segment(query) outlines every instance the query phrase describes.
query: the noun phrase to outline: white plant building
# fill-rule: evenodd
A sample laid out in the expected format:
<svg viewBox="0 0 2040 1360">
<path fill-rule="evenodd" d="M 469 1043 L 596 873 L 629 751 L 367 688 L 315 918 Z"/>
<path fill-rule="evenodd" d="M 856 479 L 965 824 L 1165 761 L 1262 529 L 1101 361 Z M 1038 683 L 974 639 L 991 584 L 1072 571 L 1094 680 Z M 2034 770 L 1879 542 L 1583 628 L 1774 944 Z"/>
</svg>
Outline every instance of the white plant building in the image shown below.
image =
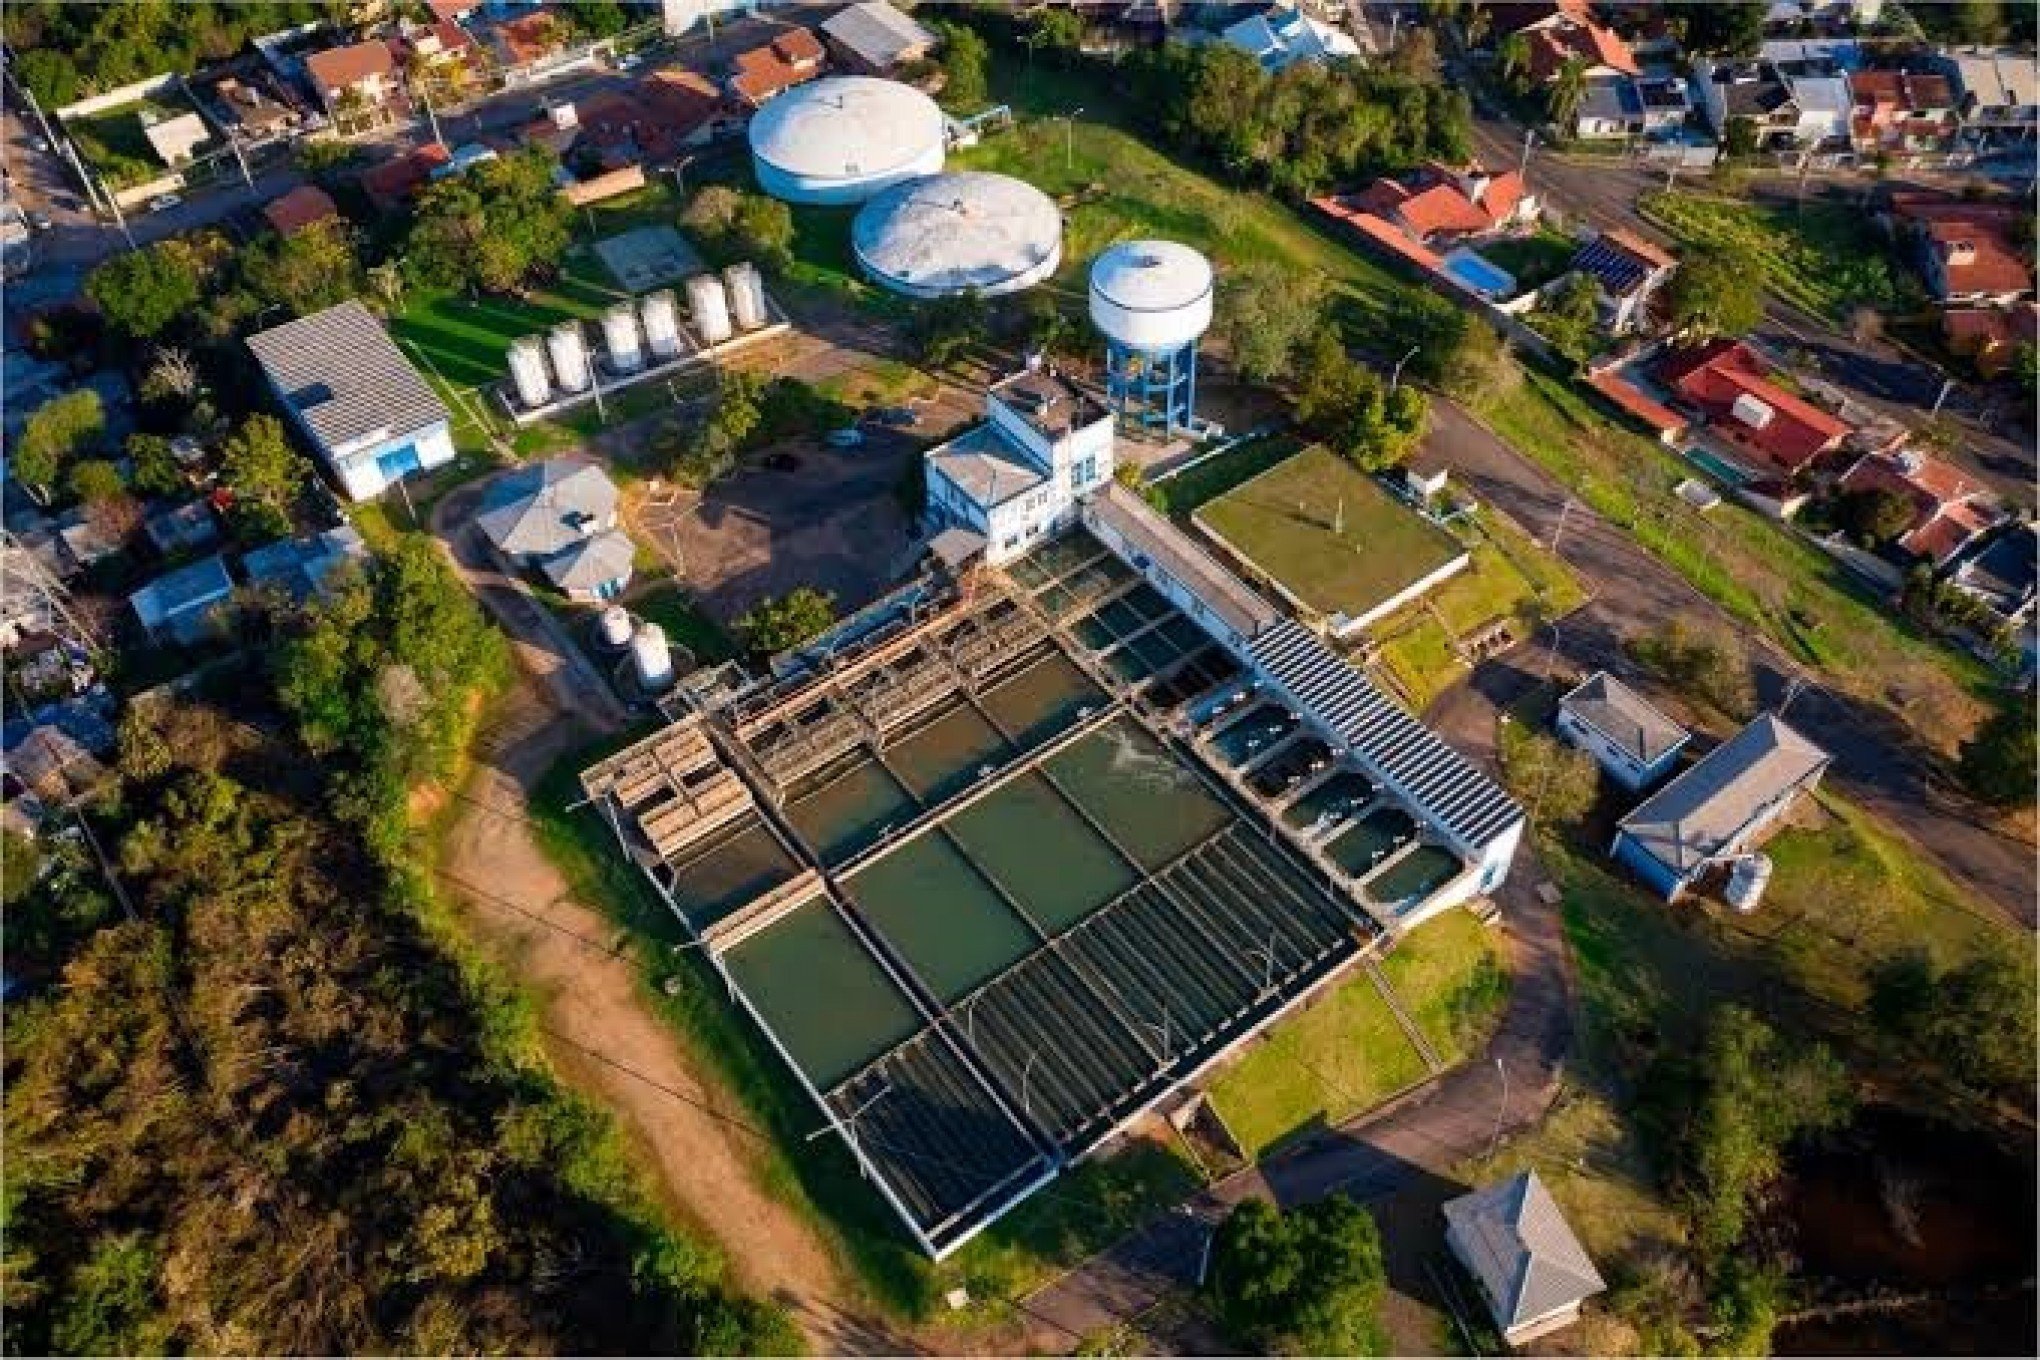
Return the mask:
<svg viewBox="0 0 2040 1360">
<path fill-rule="evenodd" d="M 849 76 L 818 79 L 771 100 L 750 119 L 748 136 L 758 183 L 767 193 L 793 204 L 859 204 L 893 185 L 938 173 L 944 165 L 946 134 L 944 115 L 931 98 L 907 84 L 871 77 Z"/>
<path fill-rule="evenodd" d="M 852 226 L 852 247 L 859 267 L 873 282 L 901 295 L 928 299 L 972 290 L 988 297 L 1022 290 L 1050 277 L 1061 262 L 1062 217 L 1053 200 L 1032 185 L 1007 175 L 984 172 L 947 172 L 893 186 L 867 201 Z"/>
<path fill-rule="evenodd" d="M 1031 369 L 1008 378 L 986 390 L 987 421 L 925 454 L 927 513 L 931 533 L 953 528 L 982 538 L 985 561 L 996 565 L 1020 556 L 1046 536 L 1076 521 L 1079 499 L 1111 481 L 1113 470 L 1113 418 L 1108 408 L 1082 389 L 1050 369 Z"/>
<path fill-rule="evenodd" d="M 410 473 L 442 466 L 454 458 L 449 411 L 405 358 L 375 316 L 360 302 L 352 300 L 249 337 L 248 346 L 282 405 L 352 500 L 373 498 Z"/>
</svg>

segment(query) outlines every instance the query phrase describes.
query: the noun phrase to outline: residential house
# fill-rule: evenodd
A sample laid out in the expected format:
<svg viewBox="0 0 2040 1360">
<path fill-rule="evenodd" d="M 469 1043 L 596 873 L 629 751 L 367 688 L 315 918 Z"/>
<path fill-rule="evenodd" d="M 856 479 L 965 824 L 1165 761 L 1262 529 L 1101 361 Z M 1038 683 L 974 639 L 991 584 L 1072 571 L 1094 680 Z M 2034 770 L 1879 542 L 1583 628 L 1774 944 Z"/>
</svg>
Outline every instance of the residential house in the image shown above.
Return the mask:
<svg viewBox="0 0 2040 1360">
<path fill-rule="evenodd" d="M 1613 335 L 1625 335 L 1647 323 L 1650 302 L 1678 268 L 1676 260 L 1657 246 L 1625 229 L 1606 231 L 1580 248 L 1572 260 L 1572 270 L 1589 278 L 1595 286 L 1597 311 L 1602 329 Z"/>
<path fill-rule="evenodd" d="M 223 77 L 213 87 L 222 119 L 236 131 L 245 145 L 263 143 L 290 134 L 300 123 L 300 111 L 290 103 L 272 96 L 252 80 L 245 81 L 232 77 Z"/>
<path fill-rule="evenodd" d="M 0 726 L 0 770 L 5 770 L 0 793 L 11 807 L 25 796 L 36 804 L 23 810 L 30 825 L 39 820 L 49 805 L 66 805 L 97 787 L 108 776 L 107 762 L 117 748 L 116 730 L 109 720 L 112 704 L 103 687 L 88 695 L 45 705 L 24 716 L 13 716 Z"/>
<path fill-rule="evenodd" d="M 511 70 L 522 70 L 546 62 L 564 48 L 568 30 L 563 20 L 549 9 L 542 8 L 498 22 L 487 30 L 500 64 Z"/>
<path fill-rule="evenodd" d="M 1653 139 L 1674 137 L 1685 129 L 1694 110 L 1689 82 L 1682 76 L 1675 74 L 1654 74 L 1637 78 L 1634 83 L 1642 110 L 1642 136 Z"/>
<path fill-rule="evenodd" d="M 341 569 L 349 565 L 366 563 L 369 555 L 365 540 L 350 523 L 320 533 L 281 540 L 244 554 L 241 564 L 250 589 L 275 591 L 300 604 L 325 594 Z"/>
<path fill-rule="evenodd" d="M 398 61 L 388 41 L 370 40 L 310 53 L 304 63 L 308 79 L 330 118 L 347 130 L 376 126 L 390 120 L 400 87 Z"/>
<path fill-rule="evenodd" d="M 234 587 L 222 557 L 218 553 L 160 576 L 129 596 L 130 608 L 151 640 L 193 646 L 216 634 L 223 625 L 224 607 L 231 598 Z"/>
<path fill-rule="evenodd" d="M 1910 450 L 1869 453 L 1856 461 L 1836 483 L 1842 492 L 1884 491 L 1900 497 L 1914 506 L 1914 518 L 1894 542 L 1904 553 L 1941 568 L 2000 521 L 2001 516 L 1984 488 L 1947 462 Z"/>
<path fill-rule="evenodd" d="M 1864 52 L 1860 43 L 1846 36 L 1808 39 L 1774 39 L 1763 41 L 1754 59 L 1783 67 L 1789 64 L 1807 64 L 1837 68 L 1845 74 L 1860 69 L 1864 64 Z"/>
<path fill-rule="evenodd" d="M 1705 423 L 1705 432 L 1756 463 L 1762 469 L 1788 479 L 1806 471 L 1817 458 L 1840 447 L 1851 426 L 1770 380 L 1770 371 L 1748 346 L 1737 340 L 1723 338 L 1701 345 L 1672 351 L 1657 364 L 1656 377 L 1679 404 L 1695 412 Z"/>
<path fill-rule="evenodd" d="M 1635 80 L 1625 75 L 1588 81 L 1574 114 L 1571 135 L 1578 140 L 1626 140 L 1642 136 L 1645 128 L 1644 106 Z"/>
<path fill-rule="evenodd" d="M 522 468 L 497 478 L 485 491 L 475 521 L 486 540 L 515 565 L 540 571 L 569 598 L 588 601 L 612 598 L 628 585 L 635 553 L 628 535 L 617 528 L 617 490 L 605 472 L 595 465 L 557 459 Z"/>
<path fill-rule="evenodd" d="M 1854 71 L 1849 78 L 1852 107 L 1850 137 L 1859 154 L 1903 157 L 1922 153 L 1939 154 L 1949 151 L 1961 126 L 1950 81 L 1937 74 L 1891 70 Z"/>
<path fill-rule="evenodd" d="M 826 51 L 810 29 L 795 27 L 780 32 L 769 43 L 737 54 L 732 63 L 732 72 L 726 84 L 728 91 L 743 106 L 755 109 L 787 90 L 819 77 L 824 71 Z"/>
<path fill-rule="evenodd" d="M 1290 4 L 1278 4 L 1228 25 L 1220 34 L 1223 41 L 1251 55 L 1271 74 L 1303 61 L 1326 61 L 1361 57 L 1361 48 L 1349 33 Z"/>
<path fill-rule="evenodd" d="M 143 134 L 160 160 L 168 167 L 177 168 L 190 163 L 197 149 L 212 139 L 211 129 L 199 112 L 187 112 L 172 117 L 151 119 L 143 114 Z"/>
<path fill-rule="evenodd" d="M 203 498 L 174 505 L 154 505 L 146 511 L 143 520 L 143 533 L 159 553 L 170 559 L 211 548 L 219 539 L 219 527 L 211 505 Z"/>
<path fill-rule="evenodd" d="M 1947 78 L 1953 86 L 1962 127 L 1962 140 L 1972 149 L 1982 153 L 2007 150 L 2033 142 L 2040 127 L 2040 77 L 2036 77 L 2035 57 L 2029 53 L 1966 48 L 1935 53 L 1929 60 L 1931 67 Z"/>
<path fill-rule="evenodd" d="M 1709 60 L 1695 63 L 1693 85 L 1699 95 L 1703 117 L 1716 136 L 1726 142 L 1730 125 L 1741 120 L 1752 128 L 1756 150 L 1790 150 L 1800 146 L 1801 109 L 1786 81 L 1773 64 L 1754 62 L 1716 62 Z"/>
<path fill-rule="evenodd" d="M 555 141 L 556 149 L 592 154 L 605 169 L 633 166 L 660 167 L 673 163 L 688 149 L 705 145 L 733 125 L 716 88 L 700 75 L 680 69 L 658 71 L 625 89 L 599 93 L 575 105 L 563 106 L 570 114 L 562 128 L 559 109 L 534 126 L 546 137 L 564 131 L 563 145 Z"/>
<path fill-rule="evenodd" d="M 1955 585 L 1980 599 L 2009 626 L 2029 619 L 2035 611 L 2036 581 L 2040 581 L 2040 533 L 2031 523 L 2022 523 L 1995 537 L 1958 564 L 1948 579 Z"/>
<path fill-rule="evenodd" d="M 1981 377 L 1992 380 L 2009 370 L 2023 348 L 2040 343 L 2040 303 L 2018 302 L 2009 307 L 1948 307 L 1941 312 L 1942 335 L 1950 350 L 1970 360 Z"/>
<path fill-rule="evenodd" d="M 350 499 L 370 499 L 411 473 L 444 465 L 454 458 L 449 412 L 422 377 L 403 356 L 375 316 L 359 301 L 352 300 L 249 337 L 247 344 L 277 398 Z"/>
<path fill-rule="evenodd" d="M 1595 673 L 1561 698 L 1553 725 L 1568 742 L 1592 755 L 1598 765 L 1625 788 L 1635 792 L 1656 783 L 1671 771 L 1691 734 L 1615 677 L 1604 671 Z"/>
<path fill-rule="evenodd" d="M 1921 268 L 1930 293 L 1943 304 L 2005 307 L 2034 291 L 2035 276 L 2029 243 L 2022 247 L 2012 234 L 2022 213 L 2030 223 L 2030 208 L 2012 203 L 1981 203 L 1930 195 L 1899 195 L 1892 200 L 1892 216 L 1917 242 Z"/>
<path fill-rule="evenodd" d="M 1849 147 L 1854 103 L 1847 70 L 1831 58 L 1810 56 L 1779 61 L 1772 64 L 1787 88 L 1799 115 L 1794 134 L 1797 149 L 1835 151 Z"/>
<path fill-rule="evenodd" d="M 1584 0 L 1565 0 L 1561 3 L 1499 4 L 1489 7 L 1493 17 L 1492 31 L 1498 43 L 1520 34 L 1528 47 L 1528 75 L 1533 83 L 1543 85 L 1555 79 L 1568 65 L 1578 63 L 1589 81 L 1621 76 L 1634 77 L 1641 71 L 1634 53 L 1620 34 L 1596 21 Z"/>
<path fill-rule="evenodd" d="M 1441 263 L 1438 252 L 1468 240 L 1536 222 L 1542 207 L 1517 171 L 1492 172 L 1478 166 L 1455 169 L 1433 162 L 1398 179 L 1383 177 L 1356 194 L 1327 196 L 1314 200 L 1312 205 L 1422 268 L 1437 269 Z"/>
<path fill-rule="evenodd" d="M 295 187 L 264 206 L 263 215 L 278 235 L 289 236 L 319 223 L 339 220 L 338 206 L 327 192 L 315 185 L 306 184 Z"/>
<path fill-rule="evenodd" d="M 452 162 L 452 151 L 441 142 L 428 142 L 411 151 L 380 163 L 363 172 L 360 179 L 363 190 L 376 205 L 385 211 L 391 210 L 412 197 L 442 169 Z"/>
<path fill-rule="evenodd" d="M 853 72 L 886 77 L 929 58 L 937 45 L 935 35 L 915 20 L 882 0 L 860 0 L 835 14 L 820 26 L 827 44 L 845 68 Z"/>
<path fill-rule="evenodd" d="M 1775 715 L 1765 713 L 1698 761 L 1621 821 L 1610 853 L 1668 901 L 1675 901 L 1711 868 L 1746 853 L 1790 808 L 1798 796 L 1815 788 L 1832 757 Z"/>
<path fill-rule="evenodd" d="M 1534 1169 L 1444 1203 L 1446 1242 L 1453 1255 L 1474 1278 L 1506 1345 L 1519 1346 L 1568 1326 L 1578 1320 L 1585 1300 L 1604 1291 L 1607 1286 Z"/>
</svg>

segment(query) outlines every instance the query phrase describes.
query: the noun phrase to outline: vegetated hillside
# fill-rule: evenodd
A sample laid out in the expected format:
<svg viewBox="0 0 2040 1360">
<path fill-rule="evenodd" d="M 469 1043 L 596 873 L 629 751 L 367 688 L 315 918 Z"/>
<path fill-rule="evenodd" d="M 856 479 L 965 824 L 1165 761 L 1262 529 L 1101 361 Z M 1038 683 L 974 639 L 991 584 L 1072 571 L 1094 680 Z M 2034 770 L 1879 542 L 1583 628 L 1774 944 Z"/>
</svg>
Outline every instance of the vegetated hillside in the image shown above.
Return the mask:
<svg viewBox="0 0 2040 1360">
<path fill-rule="evenodd" d="M 410 789 L 454 770 L 478 697 L 504 665 L 503 647 L 428 541 L 412 537 L 326 607 L 274 617 L 270 673 L 239 677 L 228 714 L 198 698 L 133 711 L 122 721 L 122 787 L 88 814 L 134 907 L 130 917 L 86 849 L 48 840 L 51 868 L 9 904 L 10 968 L 50 980 L 7 1009 L 5 1346 L 15 1353 L 474 1351 L 664 1353 L 786 1351 L 798 1344 L 776 1310 L 729 1293 L 714 1249 L 678 1236 L 649 1214 L 607 1116 L 565 1095 L 538 1061 L 527 1016 L 437 925 L 411 829 Z"/>
</svg>

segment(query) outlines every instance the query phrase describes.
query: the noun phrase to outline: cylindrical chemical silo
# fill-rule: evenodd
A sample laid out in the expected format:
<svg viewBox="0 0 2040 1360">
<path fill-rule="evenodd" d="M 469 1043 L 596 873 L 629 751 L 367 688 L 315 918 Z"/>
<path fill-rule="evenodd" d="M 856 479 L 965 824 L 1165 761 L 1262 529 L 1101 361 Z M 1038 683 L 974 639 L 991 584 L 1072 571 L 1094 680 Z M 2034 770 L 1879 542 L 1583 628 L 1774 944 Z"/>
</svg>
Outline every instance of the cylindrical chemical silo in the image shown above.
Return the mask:
<svg viewBox="0 0 2040 1360">
<path fill-rule="evenodd" d="M 644 351 L 638 328 L 635 309 L 627 302 L 621 302 L 606 310 L 603 320 L 604 343 L 612 369 L 620 374 L 634 372 L 644 366 Z"/>
<path fill-rule="evenodd" d="M 663 628 L 654 622 L 642 621 L 631 639 L 632 659 L 639 684 L 647 691 L 659 691 L 672 683 L 674 673 L 671 655 Z"/>
<path fill-rule="evenodd" d="M 620 605 L 612 605 L 603 611 L 598 621 L 598 637 L 602 646 L 612 651 L 619 651 L 630 643 L 633 631 L 634 621 L 629 611 Z"/>
<path fill-rule="evenodd" d="M 675 357 L 681 349 L 674 294 L 669 290 L 663 290 L 644 297 L 641 306 L 641 314 L 645 336 L 652 355 L 662 361 Z"/>
<path fill-rule="evenodd" d="M 537 336 L 524 336 L 513 342 L 508 355 L 509 368 L 519 404 L 528 410 L 542 406 L 551 398 L 550 378 L 546 367 L 543 342 Z"/>
<path fill-rule="evenodd" d="M 562 321 L 548 333 L 547 346 L 554 372 L 562 389 L 572 393 L 582 392 L 590 386 L 590 371 L 585 339 L 579 323 L 572 321 Z"/>
<path fill-rule="evenodd" d="M 688 278 L 686 285 L 689 310 L 696 330 L 705 346 L 718 345 L 729 339 L 732 333 L 729 308 L 721 278 L 711 273 L 703 273 Z"/>
<path fill-rule="evenodd" d="M 768 319 L 761 276 L 753 263 L 746 261 L 729 266 L 724 272 L 724 279 L 738 328 L 745 331 L 754 330 L 764 325 Z"/>
</svg>

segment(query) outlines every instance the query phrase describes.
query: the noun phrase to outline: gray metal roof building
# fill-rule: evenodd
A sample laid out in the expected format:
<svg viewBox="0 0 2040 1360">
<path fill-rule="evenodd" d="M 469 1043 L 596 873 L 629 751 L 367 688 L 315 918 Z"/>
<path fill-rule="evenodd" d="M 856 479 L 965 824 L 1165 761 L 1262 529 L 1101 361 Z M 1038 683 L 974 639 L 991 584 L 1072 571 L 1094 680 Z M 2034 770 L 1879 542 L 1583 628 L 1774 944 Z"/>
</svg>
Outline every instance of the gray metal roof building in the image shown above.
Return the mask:
<svg viewBox="0 0 2040 1360">
<path fill-rule="evenodd" d="M 349 524 L 314 535 L 283 540 L 244 554 L 241 565 L 251 587 L 278 587 L 300 603 L 323 592 L 329 579 L 346 563 L 365 561 L 369 551 L 358 530 Z"/>
<path fill-rule="evenodd" d="M 1522 820 L 1522 810 L 1491 778 L 1382 693 L 1363 674 L 1333 652 L 1316 635 L 1295 620 L 1284 618 L 1247 639 L 1246 652 L 1256 668 L 1344 743 L 1362 764 L 1454 839 L 1477 854 Z"/>
<path fill-rule="evenodd" d="M 1597 672 L 1563 697 L 1559 704 L 1643 765 L 1653 765 L 1682 746 L 1691 736 L 1686 730 L 1608 672 Z"/>
<path fill-rule="evenodd" d="M 498 550 L 515 557 L 544 556 L 573 546 L 613 523 L 617 501 L 617 489 L 606 473 L 594 465 L 557 459 L 524 467 L 496 479 L 485 491 L 475 521 Z"/>
<path fill-rule="evenodd" d="M 1512 1346 L 1573 1321 L 1583 1300 L 1606 1289 L 1606 1284 L 1535 1171 L 1526 1171 L 1513 1178 L 1450 1201 L 1443 1206 L 1450 1248 L 1479 1282 L 1496 1321 Z"/>
<path fill-rule="evenodd" d="M 275 389 L 330 457 L 337 457 L 357 443 L 381 441 L 449 422 L 448 410 L 399 350 L 377 318 L 361 302 L 352 300 L 249 337 L 247 345 Z"/>
<path fill-rule="evenodd" d="M 547 557 L 541 564 L 544 575 L 560 590 L 573 594 L 593 592 L 610 583 L 629 578 L 636 553 L 631 539 L 622 531 L 612 529 L 587 537 Z"/>
<path fill-rule="evenodd" d="M 884 73 L 900 65 L 925 58 L 934 47 L 937 39 L 928 29 L 883 0 L 864 0 L 841 11 L 820 25 L 825 37 L 869 73 Z"/>
</svg>

